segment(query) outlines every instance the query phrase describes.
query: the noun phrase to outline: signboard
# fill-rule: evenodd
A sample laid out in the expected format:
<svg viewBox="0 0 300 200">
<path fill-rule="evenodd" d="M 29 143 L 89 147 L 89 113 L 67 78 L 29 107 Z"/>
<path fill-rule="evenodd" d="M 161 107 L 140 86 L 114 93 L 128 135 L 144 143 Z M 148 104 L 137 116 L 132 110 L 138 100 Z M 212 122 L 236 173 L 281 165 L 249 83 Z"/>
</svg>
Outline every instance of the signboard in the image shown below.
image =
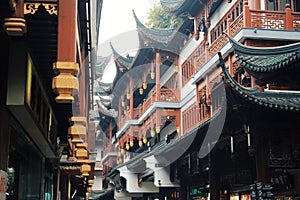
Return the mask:
<svg viewBox="0 0 300 200">
<path fill-rule="evenodd" d="M 1 200 L 5 200 L 6 198 L 6 192 L 7 176 L 7 172 L 6 172 L 2 170 L 0 170 L 0 198 Z"/>
<path fill-rule="evenodd" d="M 194 199 L 195 198 L 202 198 L 206 199 L 208 196 L 208 188 L 205 186 L 199 186 L 197 187 L 193 187 L 189 189 L 189 197 Z"/>
<path fill-rule="evenodd" d="M 250 185 L 250 189 L 251 199 L 254 200 L 275 200 L 274 195 L 272 189 L 273 191 L 273 186 L 271 184 L 267 183 L 265 183 L 257 182 L 257 183 Z"/>
</svg>

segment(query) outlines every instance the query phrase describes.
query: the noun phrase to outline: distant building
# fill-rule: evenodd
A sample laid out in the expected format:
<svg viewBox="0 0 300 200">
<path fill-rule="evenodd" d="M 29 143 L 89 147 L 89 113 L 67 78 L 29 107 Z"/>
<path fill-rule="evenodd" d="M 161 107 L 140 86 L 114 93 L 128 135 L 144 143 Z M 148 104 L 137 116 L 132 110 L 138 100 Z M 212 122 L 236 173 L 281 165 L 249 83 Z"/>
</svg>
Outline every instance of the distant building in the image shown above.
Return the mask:
<svg viewBox="0 0 300 200">
<path fill-rule="evenodd" d="M 144 26 L 134 13 L 141 46 L 133 58 L 121 55 L 111 46 L 117 71 L 116 76 L 112 83 L 99 83 L 102 92 L 97 102 L 100 118 L 100 126 L 104 136 L 103 143 L 103 187 L 109 191 L 113 189 L 115 199 L 268 199 L 296 199 L 300 198 L 299 163 L 300 138 L 298 134 L 300 115 L 300 84 L 299 67 L 300 9 L 298 1 L 292 1 L 288 4 L 284 1 L 255 0 L 247 1 L 234 0 L 223 1 L 219 0 L 209 1 L 180 0 L 176 1 L 160 0 L 161 4 L 165 10 L 182 19 L 181 24 L 175 29 L 151 29 Z"/>
<path fill-rule="evenodd" d="M 49 1 L 23 0 L 5 0 L 0 2 L 0 16 L 1 20 L 0 33 L 1 62 L 0 111 L 1 118 L 0 131 L 0 199 L 71 199 L 71 197 L 86 199 L 90 196 L 94 177 L 93 167 L 95 163 L 95 137 L 96 129 L 94 121 L 88 116 L 93 104 L 93 79 L 92 75 L 96 64 L 97 41 L 102 5 L 102 0 L 79 1 L 75 0 L 61 1 L 53 0 Z"/>
</svg>

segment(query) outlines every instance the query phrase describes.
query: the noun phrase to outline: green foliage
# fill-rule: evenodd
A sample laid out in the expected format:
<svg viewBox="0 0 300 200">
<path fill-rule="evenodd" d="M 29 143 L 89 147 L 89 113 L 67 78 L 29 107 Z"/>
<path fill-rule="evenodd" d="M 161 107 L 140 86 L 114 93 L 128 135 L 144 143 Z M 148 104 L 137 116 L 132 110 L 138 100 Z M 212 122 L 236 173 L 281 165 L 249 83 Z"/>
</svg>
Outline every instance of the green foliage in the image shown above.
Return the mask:
<svg viewBox="0 0 300 200">
<path fill-rule="evenodd" d="M 178 25 L 179 21 L 179 19 L 172 19 L 172 14 L 165 12 L 162 8 L 160 4 L 156 4 L 149 12 L 149 14 L 147 18 L 148 20 L 146 23 L 147 26 L 153 28 L 162 28 L 160 29 L 167 28 L 174 28 Z"/>
</svg>

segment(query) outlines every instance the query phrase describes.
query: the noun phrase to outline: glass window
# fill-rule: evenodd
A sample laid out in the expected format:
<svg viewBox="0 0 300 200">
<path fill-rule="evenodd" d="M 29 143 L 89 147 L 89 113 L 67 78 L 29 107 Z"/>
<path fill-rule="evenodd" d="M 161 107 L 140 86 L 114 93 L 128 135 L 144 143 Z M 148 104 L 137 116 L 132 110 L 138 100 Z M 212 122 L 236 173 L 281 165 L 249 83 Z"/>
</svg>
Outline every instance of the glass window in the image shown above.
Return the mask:
<svg viewBox="0 0 300 200">
<path fill-rule="evenodd" d="M 266 6 L 267 10 L 282 11 L 286 10 L 285 9 L 285 5 L 288 4 L 290 4 L 293 9 L 294 6 L 294 10 L 298 9 L 299 11 L 299 1 L 295 0 L 292 1 L 293 5 L 291 5 L 291 0 L 266 0 Z M 298 7 L 297 5 L 298 3 Z"/>
<path fill-rule="evenodd" d="M 293 0 L 293 7 L 292 7 L 295 12 L 300 12 L 300 1 L 298 0 Z"/>
<path fill-rule="evenodd" d="M 267 0 L 267 10 L 278 10 L 278 0 Z"/>
</svg>

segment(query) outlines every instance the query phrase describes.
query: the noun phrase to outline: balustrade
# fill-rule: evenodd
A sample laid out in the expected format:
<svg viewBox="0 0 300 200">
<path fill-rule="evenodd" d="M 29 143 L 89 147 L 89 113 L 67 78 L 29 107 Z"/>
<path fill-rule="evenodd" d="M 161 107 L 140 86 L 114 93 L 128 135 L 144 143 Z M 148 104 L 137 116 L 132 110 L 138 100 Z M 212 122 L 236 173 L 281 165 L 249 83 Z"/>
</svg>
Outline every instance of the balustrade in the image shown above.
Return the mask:
<svg viewBox="0 0 300 200">
<path fill-rule="evenodd" d="M 292 25 L 294 30 L 300 31 L 300 16 L 299 12 L 297 13 L 293 12 L 292 15 Z"/>
<path fill-rule="evenodd" d="M 195 50 L 186 60 L 182 65 L 182 84 L 184 85 L 191 79 L 192 75 L 196 72 L 213 56 L 224 46 L 228 39 L 222 32 L 227 32 L 231 36 L 235 35 L 237 32 L 243 28 L 257 28 L 277 30 L 293 30 L 300 31 L 300 12 L 291 12 L 290 7 L 287 5 L 285 11 L 257 10 L 250 9 L 246 0 L 243 5 L 242 1 L 238 1 L 224 16 L 216 26 L 210 31 L 211 41 L 210 46 L 207 46 L 207 42 L 204 39 Z M 209 49 L 206 51 L 205 49 Z"/>
<path fill-rule="evenodd" d="M 133 115 L 134 119 L 138 119 L 151 105 L 155 100 L 156 102 L 156 92 L 154 91 L 153 90 L 149 96 L 149 98 L 144 100 L 143 103 L 141 103 L 139 107 L 133 109 Z M 168 88 L 161 88 L 160 97 L 160 101 L 167 102 L 175 102 L 179 101 L 175 93 L 175 90 Z M 123 114 L 120 120 L 120 127 L 124 125 L 126 122 L 126 121 L 130 119 L 130 114 L 128 110 L 124 116 Z"/>
<path fill-rule="evenodd" d="M 210 111 L 209 106 L 205 104 L 201 104 L 197 105 L 197 103 L 195 103 L 192 105 L 182 113 L 183 125 L 182 129 L 183 133 L 184 134 L 200 125 L 201 124 L 205 121 L 209 119 L 210 115 Z"/>
</svg>

